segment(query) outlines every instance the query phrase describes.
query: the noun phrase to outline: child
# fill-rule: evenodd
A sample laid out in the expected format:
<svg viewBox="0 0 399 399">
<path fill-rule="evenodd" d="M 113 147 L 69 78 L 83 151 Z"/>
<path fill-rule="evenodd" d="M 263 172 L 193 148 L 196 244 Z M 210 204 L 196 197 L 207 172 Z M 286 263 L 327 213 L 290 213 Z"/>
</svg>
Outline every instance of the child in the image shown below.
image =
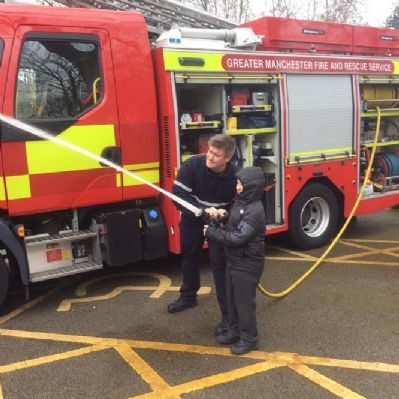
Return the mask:
<svg viewBox="0 0 399 399">
<path fill-rule="evenodd" d="M 238 355 L 242 355 L 258 348 L 258 333 L 256 319 L 256 305 L 255 301 L 256 291 L 264 266 L 264 233 L 266 225 L 266 219 L 264 209 L 261 200 L 265 183 L 264 173 L 259 167 L 247 167 L 237 172 L 237 195 L 228 216 L 226 226 L 217 228 L 205 227 L 204 234 L 208 239 L 224 244 L 227 259 L 226 280 L 226 287 L 228 307 L 228 331 L 218 336 L 218 341 L 222 344 L 231 344 L 231 353 Z"/>
</svg>

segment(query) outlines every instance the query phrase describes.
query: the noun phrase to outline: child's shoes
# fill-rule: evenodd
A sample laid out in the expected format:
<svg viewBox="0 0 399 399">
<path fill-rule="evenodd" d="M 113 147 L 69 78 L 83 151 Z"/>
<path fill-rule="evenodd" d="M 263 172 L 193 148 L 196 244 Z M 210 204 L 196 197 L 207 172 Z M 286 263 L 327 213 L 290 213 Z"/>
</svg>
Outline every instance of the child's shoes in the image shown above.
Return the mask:
<svg viewBox="0 0 399 399">
<path fill-rule="evenodd" d="M 257 342 L 251 342 L 240 339 L 238 342 L 234 343 L 231 347 L 231 352 L 236 355 L 243 355 L 251 351 L 258 349 L 258 345 Z"/>
</svg>

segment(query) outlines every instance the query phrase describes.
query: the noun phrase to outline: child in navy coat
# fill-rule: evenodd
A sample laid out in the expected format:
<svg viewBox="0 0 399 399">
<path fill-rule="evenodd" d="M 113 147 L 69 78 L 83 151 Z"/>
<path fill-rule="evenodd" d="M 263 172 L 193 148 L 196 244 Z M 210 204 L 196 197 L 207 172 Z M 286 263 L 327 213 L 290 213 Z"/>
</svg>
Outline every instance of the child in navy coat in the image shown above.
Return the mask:
<svg viewBox="0 0 399 399">
<path fill-rule="evenodd" d="M 266 218 L 263 205 L 261 200 L 265 183 L 264 173 L 259 167 L 247 167 L 237 172 L 237 194 L 228 216 L 226 225 L 215 228 L 205 226 L 204 233 L 208 239 L 224 244 L 227 259 L 226 282 L 226 287 L 228 306 L 228 331 L 218 336 L 218 341 L 223 344 L 230 344 L 232 353 L 238 355 L 242 355 L 256 349 L 258 345 L 258 332 L 256 318 L 256 291 L 264 266 L 264 234 L 266 226 Z"/>
</svg>

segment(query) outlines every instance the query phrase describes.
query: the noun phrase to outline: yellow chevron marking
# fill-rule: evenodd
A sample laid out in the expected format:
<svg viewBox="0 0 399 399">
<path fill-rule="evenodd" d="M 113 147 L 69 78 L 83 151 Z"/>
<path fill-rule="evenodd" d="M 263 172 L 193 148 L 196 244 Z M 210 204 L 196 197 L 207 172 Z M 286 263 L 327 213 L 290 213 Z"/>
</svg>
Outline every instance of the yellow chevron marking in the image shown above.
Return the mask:
<svg viewBox="0 0 399 399">
<path fill-rule="evenodd" d="M 0 324 L 2 324 L 8 321 L 34 306 L 39 303 L 43 301 L 45 299 L 51 296 L 56 292 L 59 291 L 59 288 L 56 288 L 39 297 L 27 303 L 7 314 L 1 317 L 0 318 Z"/>
<path fill-rule="evenodd" d="M 142 376 L 143 380 L 148 383 L 153 391 L 157 391 L 164 390 L 170 387 L 159 375 L 155 370 L 150 367 L 148 363 L 143 360 L 130 346 L 126 345 L 119 345 L 114 347 L 115 349 L 125 361 L 129 364 L 132 369 Z M 176 399 L 180 399 L 180 396 L 175 395 L 170 397 Z"/>
<path fill-rule="evenodd" d="M 304 365 L 290 365 L 289 368 L 313 382 L 321 386 L 332 393 L 339 397 L 347 399 L 367 399 L 336 382 L 332 380 Z"/>
</svg>

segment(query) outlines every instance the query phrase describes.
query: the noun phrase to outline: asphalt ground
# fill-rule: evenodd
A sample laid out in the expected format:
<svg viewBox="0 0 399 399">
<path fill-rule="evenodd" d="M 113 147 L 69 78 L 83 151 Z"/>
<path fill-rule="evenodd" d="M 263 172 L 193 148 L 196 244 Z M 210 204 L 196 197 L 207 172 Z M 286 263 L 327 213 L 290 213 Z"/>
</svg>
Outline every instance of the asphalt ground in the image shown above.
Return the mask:
<svg viewBox="0 0 399 399">
<path fill-rule="evenodd" d="M 232 355 L 228 347 L 223 347 L 215 341 L 214 329 L 219 319 L 211 272 L 205 251 L 203 256 L 202 287 L 198 307 L 176 314 L 167 314 L 166 305 L 177 298 L 180 281 L 180 262 L 177 256 L 116 269 L 96 272 L 33 285 L 31 301 L 25 303 L 21 292 L 16 287 L 0 312 L 0 399 L 49 398 L 121 399 L 130 398 L 207 398 L 227 399 L 259 398 L 310 399 L 349 398 L 386 399 L 399 397 L 399 210 L 388 210 L 376 214 L 357 218 L 323 264 L 291 294 L 280 300 L 257 294 L 258 323 L 261 339 L 258 351 L 239 357 Z M 281 237 L 267 240 L 265 271 L 262 278 L 262 286 L 275 292 L 283 290 L 310 268 L 324 249 L 301 252 L 290 249 Z"/>
</svg>

